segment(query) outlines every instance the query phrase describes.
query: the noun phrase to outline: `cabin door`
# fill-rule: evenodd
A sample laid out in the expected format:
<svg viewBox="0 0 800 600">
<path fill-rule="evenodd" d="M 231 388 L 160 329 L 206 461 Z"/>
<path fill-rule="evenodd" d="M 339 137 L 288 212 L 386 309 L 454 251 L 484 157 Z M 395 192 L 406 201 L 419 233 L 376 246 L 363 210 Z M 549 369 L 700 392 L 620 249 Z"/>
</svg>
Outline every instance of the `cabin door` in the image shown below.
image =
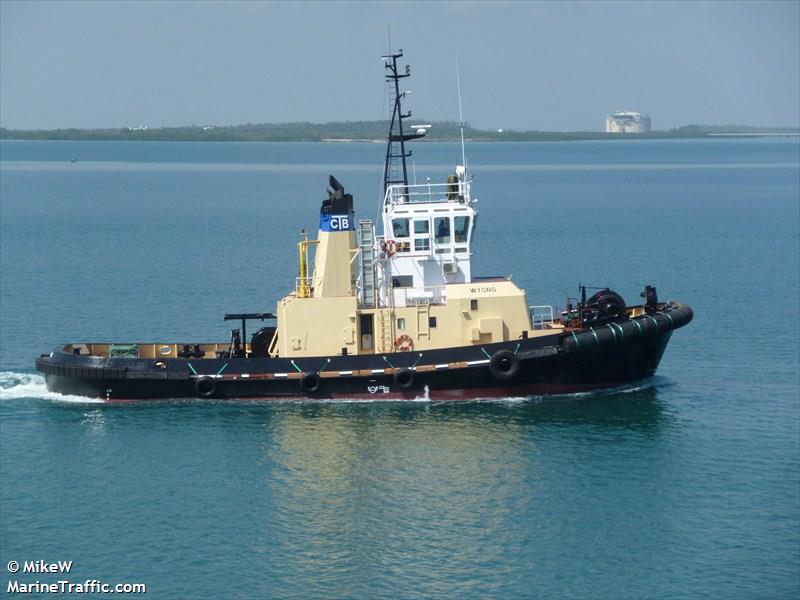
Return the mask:
<svg viewBox="0 0 800 600">
<path fill-rule="evenodd" d="M 374 347 L 374 314 L 361 314 L 359 317 L 359 330 L 360 352 L 372 352 Z"/>
</svg>

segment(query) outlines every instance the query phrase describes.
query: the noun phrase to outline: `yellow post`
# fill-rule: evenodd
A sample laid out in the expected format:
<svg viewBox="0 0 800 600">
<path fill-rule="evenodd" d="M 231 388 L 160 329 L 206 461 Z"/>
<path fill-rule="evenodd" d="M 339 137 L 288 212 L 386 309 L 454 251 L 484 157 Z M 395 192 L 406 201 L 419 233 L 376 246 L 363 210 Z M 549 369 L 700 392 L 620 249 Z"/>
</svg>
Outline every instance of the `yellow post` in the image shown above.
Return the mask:
<svg viewBox="0 0 800 600">
<path fill-rule="evenodd" d="M 308 283 L 307 270 L 307 251 L 308 241 L 306 232 L 303 229 L 302 234 L 305 238 L 298 243 L 299 257 L 299 274 L 298 297 L 301 298 L 307 298 L 311 295 Z"/>
<path fill-rule="evenodd" d="M 309 246 L 318 244 L 319 240 L 308 240 L 308 236 L 305 230 L 301 230 L 301 235 L 305 238 L 298 243 L 299 259 L 299 273 L 297 289 L 297 296 L 300 298 L 308 298 L 312 297 L 312 288 L 310 284 L 310 278 L 308 274 L 308 250 Z"/>
</svg>

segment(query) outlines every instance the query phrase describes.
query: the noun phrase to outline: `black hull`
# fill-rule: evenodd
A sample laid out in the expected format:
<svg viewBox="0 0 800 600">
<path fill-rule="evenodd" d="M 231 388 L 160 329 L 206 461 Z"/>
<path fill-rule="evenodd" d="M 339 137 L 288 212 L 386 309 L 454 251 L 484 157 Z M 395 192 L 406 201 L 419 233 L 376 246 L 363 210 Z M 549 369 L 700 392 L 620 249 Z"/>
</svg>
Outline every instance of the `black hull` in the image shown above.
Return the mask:
<svg viewBox="0 0 800 600">
<path fill-rule="evenodd" d="M 59 351 L 38 358 L 36 368 L 44 373 L 49 391 L 104 399 L 111 401 L 183 398 L 234 399 L 415 399 L 450 400 L 489 397 L 513 397 L 580 392 L 625 385 L 654 375 L 673 330 L 690 322 L 693 313 L 687 305 L 673 304 L 658 313 L 617 324 L 610 324 L 578 332 L 569 332 L 493 344 L 417 352 L 401 352 L 384 355 L 340 356 L 297 358 L 167 359 L 159 362 L 165 366 L 158 369 L 153 360 L 81 356 Z"/>
</svg>

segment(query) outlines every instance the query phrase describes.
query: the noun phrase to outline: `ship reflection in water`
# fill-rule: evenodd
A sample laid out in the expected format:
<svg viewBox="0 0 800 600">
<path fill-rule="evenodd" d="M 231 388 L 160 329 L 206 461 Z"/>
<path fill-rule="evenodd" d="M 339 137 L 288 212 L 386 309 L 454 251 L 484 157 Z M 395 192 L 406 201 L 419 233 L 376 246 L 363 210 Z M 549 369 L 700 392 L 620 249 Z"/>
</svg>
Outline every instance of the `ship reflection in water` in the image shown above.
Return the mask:
<svg viewBox="0 0 800 600">
<path fill-rule="evenodd" d="M 681 457 L 688 451 L 680 409 L 658 397 L 670 382 L 655 377 L 639 388 L 586 395 L 476 402 L 278 402 L 173 400 L 121 405 L 41 402 L 32 435 L 44 448 L 70 431 L 70 445 L 91 450 L 80 464 L 81 477 L 105 483 L 106 501 L 113 506 L 126 500 L 144 508 L 157 497 L 167 516 L 159 521 L 167 537 L 153 542 L 158 549 L 172 548 L 199 526 L 215 541 L 203 550 L 208 560 L 221 560 L 231 551 L 244 558 L 249 573 L 264 573 L 274 591 L 302 579 L 306 597 L 378 597 L 404 588 L 404 597 L 435 597 L 472 592 L 474 584 L 490 597 L 519 595 L 524 574 L 557 573 L 552 563 L 565 554 L 589 565 L 599 550 L 657 534 L 659 540 L 681 540 L 679 512 L 685 509 L 685 497 L 672 491 L 683 478 Z M 65 509 L 81 515 L 80 526 L 90 527 L 96 512 L 81 509 L 81 495 L 60 497 Z M 55 460 L 44 471 L 54 477 L 72 463 Z M 119 473 L 136 483 L 120 486 Z M 82 427 L 67 429 L 63 424 L 76 422 Z M 53 445 L 47 453 L 60 456 Z"/>
<path fill-rule="evenodd" d="M 254 511 L 255 526 L 268 530 L 257 550 L 273 565 L 276 549 L 301 557 L 302 569 L 312 579 L 321 572 L 352 575 L 356 587 L 366 580 L 385 580 L 370 570 L 397 569 L 392 577 L 408 580 L 422 596 L 443 592 L 449 581 L 470 581 L 472 570 L 482 566 L 501 571 L 505 556 L 542 551 L 548 537 L 558 535 L 561 525 L 551 522 L 569 513 L 574 521 L 563 526 L 589 528 L 597 496 L 612 493 L 605 480 L 613 479 L 612 487 L 630 475 L 641 482 L 652 472 L 646 460 L 637 465 L 637 446 L 650 447 L 648 460 L 664 461 L 670 445 L 662 435 L 675 418 L 660 400 L 655 386 L 632 391 L 538 400 L 460 403 L 389 403 L 285 404 L 253 408 L 249 415 L 264 422 L 262 485 L 269 500 L 269 515 Z M 408 565 L 412 547 L 417 561 L 425 563 L 426 581 L 413 583 L 414 573 L 404 573 L 398 565 Z M 659 521 L 657 505 L 649 507 L 651 521 Z M 304 536 L 296 536 L 298 524 L 302 524 Z M 537 530 L 542 540 L 529 538 Z M 529 523 L 520 528 L 520 518 Z"/>
</svg>

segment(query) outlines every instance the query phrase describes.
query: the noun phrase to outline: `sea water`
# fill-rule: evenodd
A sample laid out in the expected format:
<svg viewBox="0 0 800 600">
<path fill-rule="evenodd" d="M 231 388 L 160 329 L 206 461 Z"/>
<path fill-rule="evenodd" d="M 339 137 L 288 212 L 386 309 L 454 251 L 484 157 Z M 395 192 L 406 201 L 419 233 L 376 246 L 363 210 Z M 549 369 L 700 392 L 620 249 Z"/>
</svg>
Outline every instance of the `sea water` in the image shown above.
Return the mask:
<svg viewBox="0 0 800 600">
<path fill-rule="evenodd" d="M 225 312 L 268 311 L 293 286 L 300 229 L 314 232 L 329 173 L 353 193 L 359 219 L 380 215 L 382 144 L 46 142 L 0 143 L 0 568 L 3 591 L 10 581 L 145 583 L 151 598 L 512 597 L 571 598 L 796 598 L 800 592 L 800 421 L 799 378 L 800 148 L 796 139 L 470 143 L 466 149 L 480 211 L 472 272 L 481 275 L 511 275 L 533 304 L 564 305 L 580 284 L 615 288 L 633 305 L 645 284 L 655 284 L 662 299 L 677 298 L 692 305 L 696 319 L 674 334 L 656 377 L 622 390 L 573 396 L 459 403 L 249 402 L 172 401 L 114 406 L 48 392 L 32 367 L 36 356 L 68 341 L 226 340 Z M 442 181 L 461 157 L 457 144 L 418 143 L 408 170 L 418 183 Z M 73 560 L 69 574 L 8 573 L 8 562 Z"/>
</svg>

